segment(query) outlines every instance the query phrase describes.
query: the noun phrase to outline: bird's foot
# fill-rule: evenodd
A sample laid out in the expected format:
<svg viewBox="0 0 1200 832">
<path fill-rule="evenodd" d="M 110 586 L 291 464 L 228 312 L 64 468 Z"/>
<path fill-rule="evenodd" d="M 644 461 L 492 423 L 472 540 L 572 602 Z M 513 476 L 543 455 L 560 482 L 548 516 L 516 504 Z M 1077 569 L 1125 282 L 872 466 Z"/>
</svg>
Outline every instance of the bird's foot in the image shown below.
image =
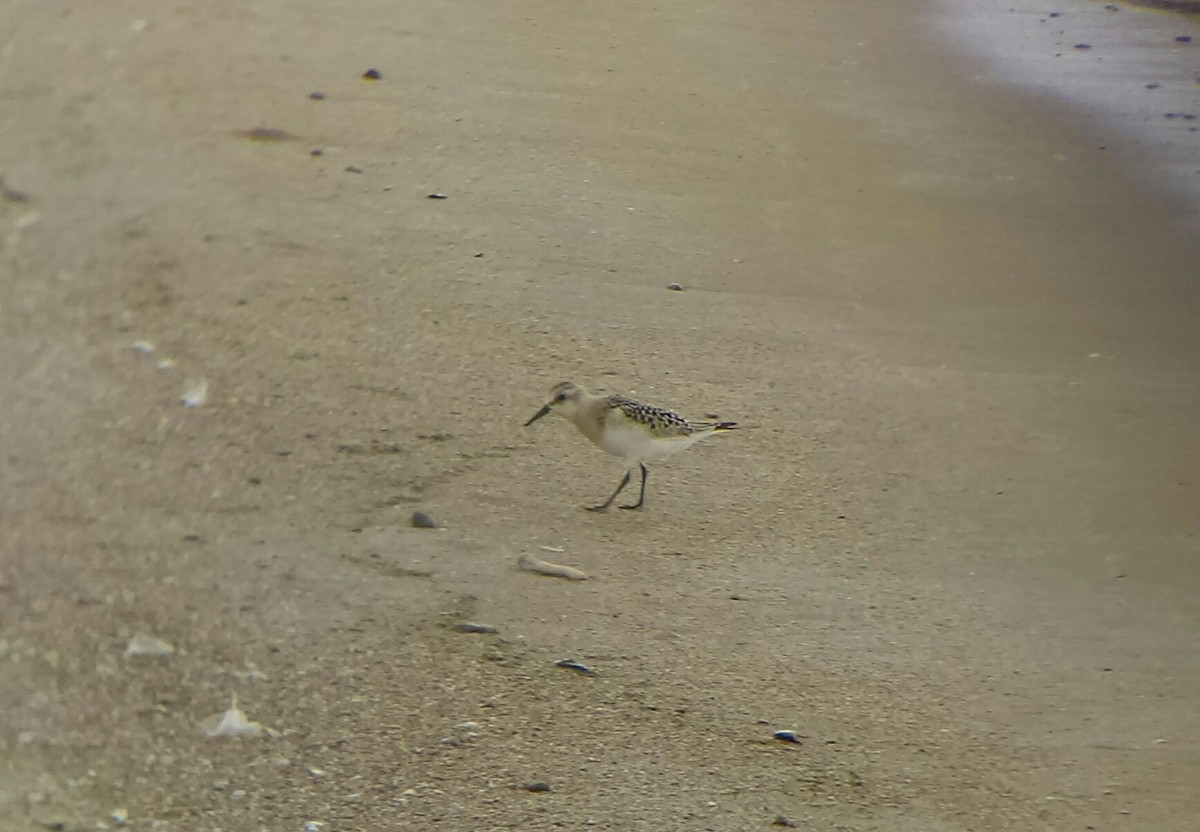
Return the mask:
<svg viewBox="0 0 1200 832">
<path fill-rule="evenodd" d="M 626 505 L 619 505 L 619 508 L 629 510 L 644 511 L 644 504 L 640 502 L 636 504 Z"/>
<path fill-rule="evenodd" d="M 610 504 L 600 504 L 602 505 L 588 506 L 584 506 L 585 510 L 592 512 L 599 513 L 605 513 L 609 510 Z"/>
</svg>

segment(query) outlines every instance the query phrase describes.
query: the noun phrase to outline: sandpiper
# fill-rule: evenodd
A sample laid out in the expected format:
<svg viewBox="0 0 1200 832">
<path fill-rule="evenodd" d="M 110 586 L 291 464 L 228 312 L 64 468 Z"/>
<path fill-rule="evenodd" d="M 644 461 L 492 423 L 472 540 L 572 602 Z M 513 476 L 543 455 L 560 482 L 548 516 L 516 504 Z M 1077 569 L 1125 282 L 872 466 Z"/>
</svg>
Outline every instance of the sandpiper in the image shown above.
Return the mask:
<svg viewBox="0 0 1200 832">
<path fill-rule="evenodd" d="M 634 504 L 618 506 L 623 509 L 642 510 L 644 506 L 647 474 L 646 460 L 676 453 L 715 433 L 734 429 L 737 423 L 726 421 L 690 421 L 671 411 L 638 402 L 618 394 L 606 396 L 592 394 L 573 382 L 565 381 L 553 386 L 550 400 L 526 422 L 526 427 L 549 413 L 555 413 L 568 419 L 591 441 L 607 452 L 620 458 L 626 465 L 625 474 L 616 489 L 604 503 L 586 508 L 599 512 L 607 511 L 622 489 L 629 484 L 635 466 L 641 470 L 640 499 Z"/>
</svg>

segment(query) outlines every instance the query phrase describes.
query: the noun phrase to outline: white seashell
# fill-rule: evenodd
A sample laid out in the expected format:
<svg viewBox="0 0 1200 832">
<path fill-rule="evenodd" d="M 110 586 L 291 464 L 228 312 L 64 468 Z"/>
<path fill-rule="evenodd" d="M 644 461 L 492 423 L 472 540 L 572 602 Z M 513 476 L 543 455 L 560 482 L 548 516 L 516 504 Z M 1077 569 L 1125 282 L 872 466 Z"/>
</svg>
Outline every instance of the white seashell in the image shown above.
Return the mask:
<svg viewBox="0 0 1200 832">
<path fill-rule="evenodd" d="M 186 384 L 185 389 L 180 399 L 183 404 L 189 407 L 198 407 L 202 405 L 206 402 L 208 394 L 208 383 L 204 378 L 197 381 L 189 380 Z"/>
<path fill-rule="evenodd" d="M 246 714 L 237 705 L 237 698 L 235 693 L 231 698 L 231 707 L 223 713 L 210 716 L 201 722 L 201 730 L 209 737 L 247 737 L 256 738 L 262 736 L 263 728 L 260 723 L 249 721 Z"/>
<path fill-rule="evenodd" d="M 129 640 L 125 651 L 127 655 L 152 656 L 163 656 L 173 654 L 176 650 L 171 644 L 161 639 L 144 634 L 137 634 Z"/>
</svg>

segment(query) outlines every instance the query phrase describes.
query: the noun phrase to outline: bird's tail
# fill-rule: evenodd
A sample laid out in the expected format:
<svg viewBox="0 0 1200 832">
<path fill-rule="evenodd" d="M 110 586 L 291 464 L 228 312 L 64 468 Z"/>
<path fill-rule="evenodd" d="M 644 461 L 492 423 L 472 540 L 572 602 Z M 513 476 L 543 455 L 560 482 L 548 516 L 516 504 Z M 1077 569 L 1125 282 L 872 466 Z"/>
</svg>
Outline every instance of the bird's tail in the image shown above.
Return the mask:
<svg viewBox="0 0 1200 832">
<path fill-rule="evenodd" d="M 710 421 L 693 421 L 688 423 L 691 434 L 697 436 L 707 436 L 713 433 L 726 431 L 736 429 L 737 422 L 727 421 L 716 422 Z"/>
</svg>

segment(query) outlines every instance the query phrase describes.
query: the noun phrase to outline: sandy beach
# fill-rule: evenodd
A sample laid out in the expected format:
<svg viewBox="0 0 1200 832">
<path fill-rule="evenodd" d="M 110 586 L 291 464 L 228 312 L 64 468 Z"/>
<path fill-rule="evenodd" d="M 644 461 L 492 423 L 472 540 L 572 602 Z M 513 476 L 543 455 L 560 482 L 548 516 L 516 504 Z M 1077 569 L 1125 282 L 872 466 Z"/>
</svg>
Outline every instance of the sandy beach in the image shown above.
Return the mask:
<svg viewBox="0 0 1200 832">
<path fill-rule="evenodd" d="M 704 830 L 1192 830 L 1200 810 L 1200 434 L 1200 234 L 1178 159 L 1194 136 L 1178 118 L 1161 144 L 1061 89 L 1034 89 L 937 2 L 451 3 L 22 2 L 0 12 L 0 829 L 277 830 L 521 829 Z M 522 426 L 563 378 L 741 427 L 652 468 L 645 512 L 586 513 L 616 485 L 621 467 L 558 419 Z M 263 737 L 208 738 L 203 729 L 234 697 Z M 589 579 L 573 582 L 516 568 L 523 554 L 580 569 Z M 1200 50 L 1198 18 L 1172 15 L 1170 50 Z M 1141 67 L 1109 28 L 1090 55 Z M 139 635 L 169 643 L 167 655 L 129 655 Z M 1180 114 L 1197 92 L 1171 76 Z M 1105 5 L 1067 0 L 1064 13 L 1090 15 Z M 413 511 L 426 512 L 440 528 L 413 528 Z M 1013 29 L 1031 52 L 1055 48 Z"/>
</svg>

